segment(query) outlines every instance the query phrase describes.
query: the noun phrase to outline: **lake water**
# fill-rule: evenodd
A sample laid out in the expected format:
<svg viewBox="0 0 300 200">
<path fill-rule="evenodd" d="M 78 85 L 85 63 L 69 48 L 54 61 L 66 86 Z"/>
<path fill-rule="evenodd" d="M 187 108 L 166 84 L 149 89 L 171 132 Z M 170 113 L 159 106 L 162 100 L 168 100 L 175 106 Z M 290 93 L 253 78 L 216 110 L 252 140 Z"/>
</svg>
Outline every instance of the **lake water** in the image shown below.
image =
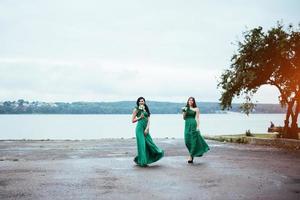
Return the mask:
<svg viewBox="0 0 300 200">
<path fill-rule="evenodd" d="M 0 115 L 0 139 L 88 139 L 111 138 L 130 138 L 135 137 L 135 128 L 136 124 L 131 124 L 131 115 Z M 234 113 L 229 114 L 200 114 L 200 130 L 203 135 L 241 134 L 249 129 L 254 133 L 266 133 L 271 120 L 276 125 L 283 125 L 284 114 L 253 114 L 248 117 L 244 114 Z M 163 138 L 168 137 L 183 138 L 184 122 L 182 115 L 174 114 L 152 114 L 151 118 L 150 133 L 153 138 Z"/>
</svg>

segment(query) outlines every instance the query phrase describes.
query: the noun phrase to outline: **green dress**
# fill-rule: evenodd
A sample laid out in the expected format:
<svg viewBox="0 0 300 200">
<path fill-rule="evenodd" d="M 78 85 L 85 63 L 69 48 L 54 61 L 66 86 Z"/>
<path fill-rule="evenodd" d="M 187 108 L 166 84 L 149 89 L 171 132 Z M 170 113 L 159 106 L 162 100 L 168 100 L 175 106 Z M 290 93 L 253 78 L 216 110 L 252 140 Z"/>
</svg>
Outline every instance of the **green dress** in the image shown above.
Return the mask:
<svg viewBox="0 0 300 200">
<path fill-rule="evenodd" d="M 138 116 L 139 118 L 142 113 L 144 114 L 144 118 L 140 119 L 137 123 L 135 131 L 136 131 L 137 151 L 137 155 L 134 159 L 134 162 L 140 166 L 147 166 L 147 164 L 149 164 L 159 160 L 160 159 L 164 156 L 164 151 L 156 146 L 148 132 L 145 137 L 144 132 L 146 128 L 148 120 L 148 113 L 136 107 L 137 111 L 137 118 Z"/>
<path fill-rule="evenodd" d="M 188 108 L 186 112 L 185 120 L 185 124 L 184 137 L 186 146 L 191 156 L 194 157 L 201 156 L 210 149 L 207 143 L 206 143 L 199 130 L 197 130 L 197 123 L 195 118 L 196 114 L 196 111 L 194 111 L 189 108 Z"/>
</svg>

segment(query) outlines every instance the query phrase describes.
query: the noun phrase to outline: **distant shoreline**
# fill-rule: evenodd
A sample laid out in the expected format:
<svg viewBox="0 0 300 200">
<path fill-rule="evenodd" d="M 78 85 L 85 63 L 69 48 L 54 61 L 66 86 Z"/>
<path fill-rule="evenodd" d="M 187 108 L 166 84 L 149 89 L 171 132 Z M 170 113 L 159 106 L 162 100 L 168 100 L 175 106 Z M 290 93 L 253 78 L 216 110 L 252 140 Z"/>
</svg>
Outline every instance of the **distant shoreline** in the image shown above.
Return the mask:
<svg viewBox="0 0 300 200">
<path fill-rule="evenodd" d="M 131 114 L 133 109 L 136 105 L 136 101 L 103 102 L 74 102 L 70 103 L 60 102 L 56 102 L 52 103 L 35 101 L 31 102 L 21 99 L 15 101 L 8 101 L 0 102 L 0 114 Z M 186 103 L 161 102 L 157 101 L 146 101 L 149 107 L 152 114 L 177 114 L 181 113 L 181 109 Z M 218 102 L 197 102 L 198 107 L 200 108 L 200 112 L 204 114 L 225 114 L 229 112 L 240 113 L 241 104 L 232 104 L 232 108 L 229 110 L 222 110 Z M 256 104 L 253 113 L 268 113 L 272 114 L 279 113 L 285 113 L 286 109 L 281 107 L 279 104 Z"/>
<path fill-rule="evenodd" d="M 0 117 L 2 115 L 130 115 L 133 113 L 0 113 Z M 238 114 L 245 115 L 245 113 L 239 112 L 225 112 L 221 113 L 221 112 L 219 113 L 199 113 L 202 114 L 212 115 L 217 114 L 225 115 L 234 114 Z M 180 115 L 183 113 L 152 113 L 152 115 Z M 271 114 L 286 114 L 284 113 L 250 113 L 250 115 Z"/>
</svg>

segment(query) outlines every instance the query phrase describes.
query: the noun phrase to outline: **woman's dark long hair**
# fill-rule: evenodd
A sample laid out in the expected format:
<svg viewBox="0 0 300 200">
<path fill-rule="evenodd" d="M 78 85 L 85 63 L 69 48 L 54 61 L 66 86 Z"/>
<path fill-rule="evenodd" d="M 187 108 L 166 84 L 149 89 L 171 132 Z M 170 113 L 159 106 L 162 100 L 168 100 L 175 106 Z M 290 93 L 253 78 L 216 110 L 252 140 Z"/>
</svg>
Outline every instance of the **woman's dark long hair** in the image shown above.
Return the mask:
<svg viewBox="0 0 300 200">
<path fill-rule="evenodd" d="M 145 109 L 149 116 L 151 115 L 149 114 L 151 114 L 149 109 L 147 105 L 146 106 L 146 101 L 144 97 L 139 97 L 136 102 L 137 106 L 139 106 L 139 102 L 142 98 L 144 101 L 144 103 Z"/>
<path fill-rule="evenodd" d="M 195 108 L 197 107 L 196 102 L 194 97 L 189 97 L 187 101 L 186 107 L 190 107 L 189 104 L 189 100 L 192 99 L 193 100 L 193 104 L 192 107 Z"/>
</svg>

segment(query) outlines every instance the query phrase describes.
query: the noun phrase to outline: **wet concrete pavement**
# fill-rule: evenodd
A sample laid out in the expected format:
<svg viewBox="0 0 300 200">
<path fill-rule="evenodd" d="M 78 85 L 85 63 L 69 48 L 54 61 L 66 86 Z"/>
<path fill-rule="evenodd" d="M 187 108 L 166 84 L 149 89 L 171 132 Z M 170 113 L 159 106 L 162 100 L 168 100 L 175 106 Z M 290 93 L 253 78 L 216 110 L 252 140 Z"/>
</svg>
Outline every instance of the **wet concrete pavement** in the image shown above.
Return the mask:
<svg viewBox="0 0 300 200">
<path fill-rule="evenodd" d="M 182 139 L 155 139 L 156 144 L 165 150 L 165 158 L 145 168 L 137 167 L 133 161 L 136 149 L 135 139 L 103 139 L 101 140 L 67 141 L 0 141 L 0 199 L 103 199 L 300 199 L 300 151 L 287 150 L 262 146 L 239 144 L 228 144 L 208 140 L 211 150 L 201 158 L 195 158 L 195 163 L 191 165 L 186 163 L 187 152 Z"/>
</svg>

